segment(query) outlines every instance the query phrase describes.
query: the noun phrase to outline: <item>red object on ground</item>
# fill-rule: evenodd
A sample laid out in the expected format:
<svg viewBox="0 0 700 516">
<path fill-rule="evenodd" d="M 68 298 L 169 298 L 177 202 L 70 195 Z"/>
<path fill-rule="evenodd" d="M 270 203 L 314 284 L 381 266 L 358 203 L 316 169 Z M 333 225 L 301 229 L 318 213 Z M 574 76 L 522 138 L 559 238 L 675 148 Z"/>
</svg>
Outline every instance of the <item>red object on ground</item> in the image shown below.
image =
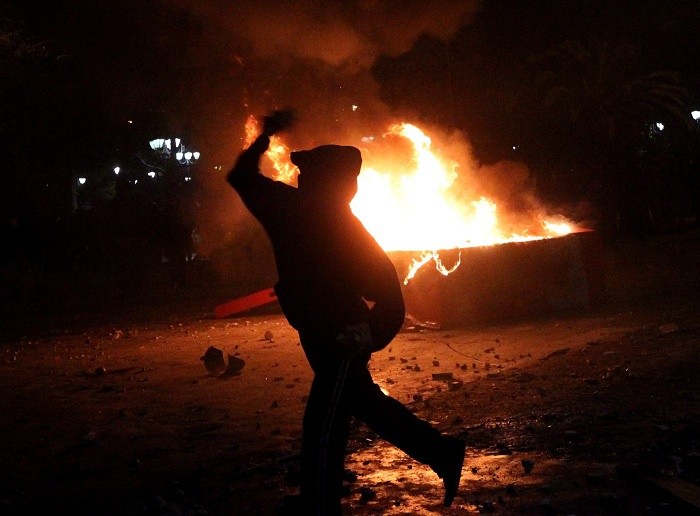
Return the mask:
<svg viewBox="0 0 700 516">
<path fill-rule="evenodd" d="M 272 287 L 264 290 L 251 294 L 217 305 L 214 310 L 214 314 L 216 318 L 223 318 L 276 301 L 277 297 Z"/>
</svg>

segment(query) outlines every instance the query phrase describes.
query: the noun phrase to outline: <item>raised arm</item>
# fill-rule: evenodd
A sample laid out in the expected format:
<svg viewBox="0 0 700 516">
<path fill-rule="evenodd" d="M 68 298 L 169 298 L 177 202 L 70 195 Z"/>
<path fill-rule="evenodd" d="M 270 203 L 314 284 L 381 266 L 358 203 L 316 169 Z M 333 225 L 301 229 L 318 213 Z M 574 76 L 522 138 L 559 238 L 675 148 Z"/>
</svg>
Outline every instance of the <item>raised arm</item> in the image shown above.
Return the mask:
<svg viewBox="0 0 700 516">
<path fill-rule="evenodd" d="M 269 136 L 263 133 L 246 149 L 240 154 L 235 164 L 227 176 L 227 182 L 237 189 L 248 182 L 259 173 L 259 166 L 260 158 L 268 149 L 270 142 Z"/>
<path fill-rule="evenodd" d="M 232 169 L 227 176 L 227 180 L 233 187 L 237 189 L 259 173 L 259 164 L 260 158 L 267 150 L 269 146 L 271 136 L 291 126 L 294 122 L 295 116 L 292 110 L 282 110 L 274 111 L 264 118 L 262 132 L 250 146 L 241 153 Z"/>
</svg>

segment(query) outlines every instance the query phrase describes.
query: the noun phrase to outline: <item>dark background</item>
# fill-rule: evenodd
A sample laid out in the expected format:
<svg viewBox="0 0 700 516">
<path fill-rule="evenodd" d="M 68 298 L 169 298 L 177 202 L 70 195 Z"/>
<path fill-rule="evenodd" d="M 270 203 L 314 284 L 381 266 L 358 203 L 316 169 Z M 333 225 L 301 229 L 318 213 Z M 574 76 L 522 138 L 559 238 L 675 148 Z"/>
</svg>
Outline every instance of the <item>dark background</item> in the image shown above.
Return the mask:
<svg viewBox="0 0 700 516">
<path fill-rule="evenodd" d="M 511 159 L 527 165 L 539 198 L 575 220 L 585 220 L 612 242 L 622 238 L 642 238 L 695 228 L 698 208 L 698 124 L 689 113 L 700 108 L 700 78 L 696 37 L 700 2 L 485 0 L 481 2 L 278 2 L 274 9 L 245 2 L 27 0 L 0 3 L 0 228 L 3 313 L 13 316 L 71 308 L 124 307 L 124 303 L 208 295 L 209 303 L 269 285 L 271 264 L 264 239 L 222 179 L 241 147 L 245 118 L 290 104 L 302 114 L 291 143 L 300 146 L 331 140 L 351 141 L 355 134 L 381 130 L 389 119 L 407 119 L 461 131 L 470 140 L 475 158 L 485 165 Z M 178 137 L 202 154 L 199 162 L 186 167 L 152 152 L 150 139 Z M 146 171 L 161 170 L 163 181 L 146 182 Z"/>
</svg>

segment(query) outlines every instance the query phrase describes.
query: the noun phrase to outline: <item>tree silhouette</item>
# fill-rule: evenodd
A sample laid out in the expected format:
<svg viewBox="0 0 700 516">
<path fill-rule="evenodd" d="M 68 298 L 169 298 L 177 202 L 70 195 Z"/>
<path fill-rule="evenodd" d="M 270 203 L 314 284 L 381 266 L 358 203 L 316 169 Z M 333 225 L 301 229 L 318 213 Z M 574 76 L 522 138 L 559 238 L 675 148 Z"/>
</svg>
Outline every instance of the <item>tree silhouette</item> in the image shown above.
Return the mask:
<svg viewBox="0 0 700 516">
<path fill-rule="evenodd" d="M 540 94 L 539 104 L 547 114 L 551 141 L 568 166 L 571 174 L 563 180 L 570 181 L 580 190 L 594 193 L 594 200 L 602 214 L 602 223 L 609 227 L 620 223 L 628 229 L 641 230 L 641 225 L 648 223 L 651 189 L 654 182 L 653 173 L 659 172 L 658 167 L 648 167 L 640 157 L 662 142 L 654 128 L 656 123 L 662 123 L 667 132 L 689 130 L 691 123 L 688 93 L 677 73 L 663 70 L 645 70 L 636 47 L 627 43 L 615 44 L 608 40 L 591 39 L 588 43 L 568 39 L 543 55 L 535 56 L 530 59 L 536 70 L 536 85 Z M 672 180 L 673 170 L 664 170 L 668 180 Z"/>
</svg>

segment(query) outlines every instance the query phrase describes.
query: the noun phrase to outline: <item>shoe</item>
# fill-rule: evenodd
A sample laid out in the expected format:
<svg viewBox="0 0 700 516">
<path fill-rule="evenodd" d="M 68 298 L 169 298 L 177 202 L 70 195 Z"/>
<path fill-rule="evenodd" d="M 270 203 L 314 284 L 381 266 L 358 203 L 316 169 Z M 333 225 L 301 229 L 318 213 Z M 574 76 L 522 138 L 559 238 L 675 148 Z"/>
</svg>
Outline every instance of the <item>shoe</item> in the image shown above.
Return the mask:
<svg viewBox="0 0 700 516">
<path fill-rule="evenodd" d="M 457 493 L 459 487 L 466 450 L 466 443 L 459 439 L 452 437 L 446 437 L 446 446 L 445 459 L 433 469 L 443 481 L 445 490 L 444 497 L 444 507 L 450 507 Z"/>
</svg>

